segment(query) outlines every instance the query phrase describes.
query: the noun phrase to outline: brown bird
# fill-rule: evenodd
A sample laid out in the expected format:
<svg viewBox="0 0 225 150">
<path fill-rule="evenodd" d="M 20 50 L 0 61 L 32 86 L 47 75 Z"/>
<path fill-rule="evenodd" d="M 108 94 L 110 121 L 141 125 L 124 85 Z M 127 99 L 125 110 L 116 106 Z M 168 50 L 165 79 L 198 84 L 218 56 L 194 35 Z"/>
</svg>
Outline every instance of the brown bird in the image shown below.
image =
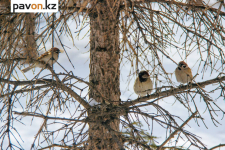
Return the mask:
<svg viewBox="0 0 225 150">
<path fill-rule="evenodd" d="M 184 83 L 188 83 L 192 81 L 192 77 L 193 78 L 191 69 L 188 67 L 187 63 L 183 62 L 185 61 L 180 61 L 177 68 L 175 70 L 175 75 L 178 82 Z"/>
<path fill-rule="evenodd" d="M 53 47 L 55 48 L 52 48 L 48 51 L 44 53 L 39 57 L 36 60 L 40 62 L 41 63 L 36 62 L 34 63 L 30 66 L 22 70 L 24 73 L 32 69 L 33 68 L 37 67 L 42 68 L 46 67 L 45 66 L 43 63 L 49 64 L 51 66 L 58 60 L 59 54 L 60 53 L 64 52 L 62 51 L 64 50 L 58 50 L 60 49 Z"/>
<path fill-rule="evenodd" d="M 153 88 L 153 84 L 147 71 L 141 71 L 135 81 L 134 85 L 133 89 L 134 87 L 134 91 L 137 95 L 141 96 L 145 96 L 146 94 L 150 94 Z"/>
</svg>

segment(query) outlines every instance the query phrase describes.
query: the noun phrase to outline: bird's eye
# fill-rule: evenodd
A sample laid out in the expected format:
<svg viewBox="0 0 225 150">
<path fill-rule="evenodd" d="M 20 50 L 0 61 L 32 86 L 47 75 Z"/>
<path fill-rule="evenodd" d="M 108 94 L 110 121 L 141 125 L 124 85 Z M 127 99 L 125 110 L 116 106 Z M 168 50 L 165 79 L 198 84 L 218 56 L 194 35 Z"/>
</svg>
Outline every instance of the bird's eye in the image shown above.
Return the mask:
<svg viewBox="0 0 225 150">
<path fill-rule="evenodd" d="M 186 65 L 183 65 L 183 68 L 186 68 Z"/>
</svg>

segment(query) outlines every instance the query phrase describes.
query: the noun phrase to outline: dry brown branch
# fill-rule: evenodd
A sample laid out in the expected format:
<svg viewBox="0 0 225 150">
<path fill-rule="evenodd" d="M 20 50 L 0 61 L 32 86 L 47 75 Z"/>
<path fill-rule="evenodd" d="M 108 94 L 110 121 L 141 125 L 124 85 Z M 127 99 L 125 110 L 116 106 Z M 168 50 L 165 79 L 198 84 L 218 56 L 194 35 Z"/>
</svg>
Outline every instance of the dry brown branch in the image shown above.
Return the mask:
<svg viewBox="0 0 225 150">
<path fill-rule="evenodd" d="M 165 120 L 165 122 L 158 119 L 157 120 L 157 116 L 153 116 L 143 112 L 140 112 L 130 111 L 130 113 L 135 113 L 140 114 L 149 118 L 150 118 L 162 126 L 164 126 L 162 125 L 168 126 L 174 129 L 174 130 L 178 130 L 180 131 L 188 138 L 189 142 L 193 143 L 191 144 L 201 149 L 202 147 L 201 148 L 202 145 L 205 149 L 205 145 L 201 142 L 202 141 L 198 139 L 197 135 L 194 134 L 182 129 L 182 128 L 180 129 L 178 125 L 174 124 L 176 125 L 172 125 L 171 122 L 166 122 Z M 173 116 L 169 115 L 168 118 L 170 117 L 170 118 Z M 201 146 L 197 145 L 200 144 Z M 177 122 L 172 122 L 175 123 Z"/>
<path fill-rule="evenodd" d="M 37 117 L 45 119 L 60 120 L 67 121 L 82 122 L 87 122 L 87 120 L 85 119 L 81 120 L 66 118 L 55 117 L 51 117 L 41 114 L 35 113 L 25 112 L 21 112 L 13 111 L 13 113 L 18 115 L 25 116 L 30 116 Z"/>
<path fill-rule="evenodd" d="M 172 133 L 170 135 L 157 149 L 157 150 L 161 150 L 167 142 L 177 134 L 180 130 L 181 129 L 193 118 L 194 118 L 197 113 L 197 111 L 193 113 L 181 126 Z"/>
<path fill-rule="evenodd" d="M 83 150 L 83 147 L 80 147 L 80 148 L 76 146 L 69 146 L 57 144 L 53 144 L 39 149 L 37 150 L 43 150 L 52 148 L 56 147 L 69 149 L 78 150 Z"/>
<path fill-rule="evenodd" d="M 218 12 L 218 9 L 214 8 L 211 7 L 203 4 L 192 4 L 184 3 L 176 1 L 160 0 L 145 0 L 146 5 L 148 3 L 160 2 L 163 3 L 170 5 L 176 5 L 180 7 L 182 6 L 185 7 L 192 7 L 192 8 L 194 7 L 195 9 L 199 8 L 201 12 L 202 9 L 203 10 L 207 10 L 217 13 L 218 15 L 225 16 L 225 13 L 221 11 Z M 82 8 L 78 6 L 71 6 L 67 7 L 63 6 L 58 8 L 64 10 L 66 9 L 76 11 L 83 12 L 85 12 L 89 9 L 85 8 L 80 9 Z M 130 5 L 130 1 L 128 0 L 126 5 L 121 5 L 121 9 L 126 9 L 128 7 L 132 7 L 132 5 Z M 144 1 L 138 1 L 134 2 L 134 5 L 137 5 L 142 3 Z"/>
<path fill-rule="evenodd" d="M 212 150 L 217 148 L 224 147 L 225 145 L 225 144 L 220 144 L 218 145 L 213 147 L 208 150 Z"/>
<path fill-rule="evenodd" d="M 186 86 L 180 86 L 177 88 L 173 88 L 169 90 L 163 91 L 159 93 L 154 93 L 150 95 L 148 95 L 144 97 L 139 98 L 132 101 L 124 102 L 124 103 L 120 105 L 122 106 L 126 106 L 126 107 L 134 105 L 141 102 L 146 102 L 148 100 L 157 98 L 166 96 L 167 97 L 172 95 L 179 94 L 185 92 L 186 92 L 186 90 L 197 88 L 200 86 L 203 87 L 214 83 L 218 83 L 223 81 L 225 80 L 225 76 L 221 76 L 223 77 L 218 77 L 213 79 L 202 82 L 198 82 L 196 85 L 195 83 L 184 85 Z"/>
<path fill-rule="evenodd" d="M 71 89 L 63 84 L 54 80 L 49 79 L 45 79 L 30 81 L 12 81 L 5 79 L 0 78 L 0 82 L 4 82 L 9 84 L 18 85 L 26 85 L 41 84 L 49 84 L 54 87 L 58 87 L 62 90 L 63 90 L 72 96 L 78 101 L 79 101 L 81 105 L 83 105 L 87 110 L 90 107 L 89 104 L 76 93 Z"/>
</svg>

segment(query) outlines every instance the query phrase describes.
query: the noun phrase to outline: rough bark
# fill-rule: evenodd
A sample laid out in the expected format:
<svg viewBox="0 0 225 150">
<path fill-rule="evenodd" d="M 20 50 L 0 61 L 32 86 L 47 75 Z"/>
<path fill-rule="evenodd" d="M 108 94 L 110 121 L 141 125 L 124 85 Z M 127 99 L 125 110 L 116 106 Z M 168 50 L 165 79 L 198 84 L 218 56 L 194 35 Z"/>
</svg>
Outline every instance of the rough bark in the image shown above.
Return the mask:
<svg viewBox="0 0 225 150">
<path fill-rule="evenodd" d="M 30 59 L 34 59 L 37 58 L 38 54 L 37 53 L 37 47 L 35 37 L 35 15 L 32 13 L 25 15 L 25 17 L 24 26 L 28 26 L 27 27 L 25 31 L 25 34 L 23 46 L 22 50 L 24 54 L 24 58 L 25 57 L 28 59 L 27 62 L 31 61 L 30 60 Z"/>
<path fill-rule="evenodd" d="M 109 150 L 122 149 L 122 145 L 118 134 L 114 134 L 114 131 L 119 131 L 119 116 L 107 116 L 103 113 L 112 109 L 114 105 L 118 105 L 120 100 L 120 65 L 119 60 L 120 56 L 119 39 L 119 29 L 118 25 L 119 15 L 119 2 L 115 2 L 111 0 L 112 1 L 103 1 L 96 4 L 91 4 L 95 6 L 89 14 L 90 18 L 90 31 L 91 29 L 90 38 L 90 73 L 89 80 L 94 86 L 90 88 L 89 98 L 93 98 L 94 99 L 102 104 L 100 108 L 93 110 L 89 111 L 89 116 L 95 114 L 95 111 L 101 111 L 103 115 L 93 120 L 96 123 L 89 124 L 89 142 L 88 149 L 105 149 Z"/>
</svg>

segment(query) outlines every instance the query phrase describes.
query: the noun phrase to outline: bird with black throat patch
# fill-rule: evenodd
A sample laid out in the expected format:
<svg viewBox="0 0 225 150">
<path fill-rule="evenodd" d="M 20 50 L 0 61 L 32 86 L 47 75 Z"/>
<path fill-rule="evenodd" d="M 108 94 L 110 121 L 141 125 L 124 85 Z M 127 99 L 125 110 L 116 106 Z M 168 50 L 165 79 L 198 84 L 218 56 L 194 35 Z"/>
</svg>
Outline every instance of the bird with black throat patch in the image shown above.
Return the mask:
<svg viewBox="0 0 225 150">
<path fill-rule="evenodd" d="M 183 83 L 187 83 L 192 82 L 193 77 L 192 72 L 188 65 L 184 61 L 180 61 L 176 69 L 175 70 L 175 75 L 178 82 Z"/>
<path fill-rule="evenodd" d="M 137 95 L 141 96 L 145 96 L 151 93 L 151 92 L 153 88 L 153 84 L 149 74 L 147 71 L 141 71 L 138 75 L 138 76 L 135 81 L 134 85 L 133 89 L 134 87 L 134 91 Z"/>
<path fill-rule="evenodd" d="M 45 65 L 45 64 L 49 64 L 51 66 L 57 61 L 59 57 L 59 53 L 63 53 L 64 51 L 59 49 L 55 47 L 52 48 L 48 51 L 44 53 L 39 57 L 35 60 L 38 61 L 34 63 L 30 66 L 22 70 L 24 73 L 32 69 L 37 67 L 42 68 L 44 69 Z"/>
</svg>

